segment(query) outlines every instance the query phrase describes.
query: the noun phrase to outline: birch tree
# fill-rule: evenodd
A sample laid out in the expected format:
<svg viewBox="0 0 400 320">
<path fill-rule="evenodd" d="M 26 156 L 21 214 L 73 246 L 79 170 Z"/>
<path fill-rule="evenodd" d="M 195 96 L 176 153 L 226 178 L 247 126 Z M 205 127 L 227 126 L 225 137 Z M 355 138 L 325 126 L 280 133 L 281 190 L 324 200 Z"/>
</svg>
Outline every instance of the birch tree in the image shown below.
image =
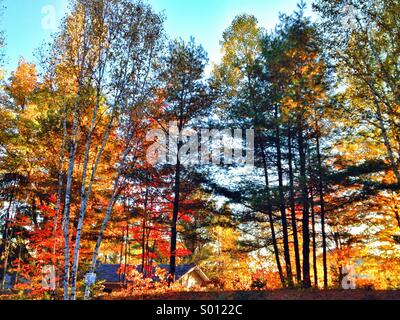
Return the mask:
<svg viewBox="0 0 400 320">
<path fill-rule="evenodd" d="M 118 199 L 123 178 L 123 174 L 128 160 L 135 145 L 135 135 L 145 114 L 145 110 L 149 105 L 153 97 L 156 78 L 154 69 L 157 65 L 157 58 L 162 49 L 163 31 L 162 27 L 163 17 L 152 11 L 151 7 L 140 2 L 116 1 L 116 5 L 113 9 L 114 19 L 119 22 L 115 25 L 115 36 L 112 54 L 113 59 L 110 70 L 111 97 L 108 103 L 116 108 L 118 119 L 118 127 L 117 131 L 123 145 L 117 166 L 117 172 L 113 184 L 105 214 L 95 246 L 90 266 L 90 272 L 95 272 L 97 258 L 104 233 L 111 216 L 113 208 Z M 90 287 L 88 284 L 85 289 L 85 299 L 89 299 Z"/>
</svg>

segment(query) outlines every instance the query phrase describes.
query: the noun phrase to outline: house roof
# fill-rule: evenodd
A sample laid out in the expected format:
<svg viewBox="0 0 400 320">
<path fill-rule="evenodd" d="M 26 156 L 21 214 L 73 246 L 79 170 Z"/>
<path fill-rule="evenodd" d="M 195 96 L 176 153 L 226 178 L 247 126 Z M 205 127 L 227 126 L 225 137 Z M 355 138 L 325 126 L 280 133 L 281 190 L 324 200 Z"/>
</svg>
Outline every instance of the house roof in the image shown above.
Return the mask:
<svg viewBox="0 0 400 320">
<path fill-rule="evenodd" d="M 6 274 L 5 277 L 5 289 L 12 289 L 16 281 L 16 274 Z"/>
<path fill-rule="evenodd" d="M 118 271 L 121 265 L 117 264 L 101 264 L 96 268 L 97 280 L 101 281 L 112 282 L 118 282 L 121 280 Z"/>
<path fill-rule="evenodd" d="M 124 276 L 123 274 L 120 276 L 118 271 L 121 265 L 117 264 L 99 264 L 97 268 L 96 267 L 97 280 L 101 281 L 112 282 L 118 282 L 122 280 Z M 190 271 L 197 267 L 194 265 L 177 265 L 176 268 L 175 275 L 176 279 L 180 279 L 184 275 Z M 169 265 L 162 264 L 157 267 L 165 270 L 169 273 Z M 141 266 L 137 266 L 137 269 L 140 273 L 141 269 Z M 155 272 L 155 266 L 152 271 Z M 154 280 L 159 280 L 158 278 Z"/>
<path fill-rule="evenodd" d="M 210 280 L 207 276 L 201 269 L 200 267 L 196 266 L 193 267 L 193 268 L 188 271 L 187 270 L 187 274 L 191 272 L 195 272 L 201 277 L 203 281 L 207 282 L 211 281 Z"/>
<path fill-rule="evenodd" d="M 193 268 L 195 265 L 191 264 L 193 265 L 177 265 L 176 267 L 175 274 L 175 278 L 178 279 L 179 279 Z M 169 272 L 169 265 L 159 265 L 159 269 L 160 268 Z"/>
</svg>

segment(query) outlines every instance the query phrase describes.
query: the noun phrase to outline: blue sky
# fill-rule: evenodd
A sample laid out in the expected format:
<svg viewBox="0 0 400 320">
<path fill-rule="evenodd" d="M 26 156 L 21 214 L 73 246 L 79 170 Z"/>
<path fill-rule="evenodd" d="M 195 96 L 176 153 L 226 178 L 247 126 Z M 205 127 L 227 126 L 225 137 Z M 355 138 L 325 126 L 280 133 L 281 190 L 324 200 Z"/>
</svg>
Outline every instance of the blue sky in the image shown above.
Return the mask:
<svg viewBox="0 0 400 320">
<path fill-rule="evenodd" d="M 180 37 L 187 40 L 192 36 L 196 39 L 196 42 L 201 43 L 208 53 L 211 61 L 217 62 L 220 57 L 220 41 L 224 30 L 228 27 L 236 15 L 243 13 L 253 14 L 257 17 L 261 26 L 268 29 L 273 28 L 278 21 L 279 12 L 290 13 L 296 9 L 297 1 L 293 0 L 161 0 L 147 0 L 157 12 L 164 11 L 167 17 L 165 25 L 166 32 L 171 38 Z M 50 41 L 51 35 L 56 29 L 51 28 L 50 20 L 43 20 L 49 12 L 45 10 L 54 8 L 56 27 L 68 8 L 68 0 L 2 0 L 6 8 L 1 23 L 1 28 L 6 32 L 6 46 L 5 50 L 6 58 L 5 68 L 8 72 L 16 67 L 20 56 L 24 56 L 25 60 L 35 62 L 33 52 L 46 41 Z M 311 14 L 311 0 L 307 0 L 308 6 L 307 14 Z M 49 27 L 43 27 L 43 22 L 48 22 L 44 24 Z"/>
</svg>

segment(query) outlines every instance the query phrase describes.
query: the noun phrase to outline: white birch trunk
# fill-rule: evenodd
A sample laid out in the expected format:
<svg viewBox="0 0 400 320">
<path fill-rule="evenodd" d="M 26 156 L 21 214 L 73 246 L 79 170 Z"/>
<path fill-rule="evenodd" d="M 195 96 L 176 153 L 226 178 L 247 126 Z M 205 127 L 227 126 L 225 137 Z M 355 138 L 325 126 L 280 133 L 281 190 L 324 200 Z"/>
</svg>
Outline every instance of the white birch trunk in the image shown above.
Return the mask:
<svg viewBox="0 0 400 320">
<path fill-rule="evenodd" d="M 115 180 L 112 193 L 109 201 L 105 217 L 103 221 L 92 258 L 89 273 L 95 273 L 97 259 L 103 236 L 109 220 L 111 216 L 112 210 L 115 204 L 117 196 L 117 191 L 120 181 L 122 175 L 124 170 L 126 160 L 131 150 L 130 145 L 131 140 L 133 136 L 133 132 L 131 132 L 127 145 L 125 149 L 119 169 L 118 174 Z M 85 285 L 85 289 L 84 300 L 88 300 L 90 292 L 90 286 Z"/>
<path fill-rule="evenodd" d="M 69 300 L 69 272 L 70 274 L 69 266 L 70 262 L 69 233 L 69 220 L 70 216 L 71 196 L 72 181 L 75 163 L 76 145 L 76 140 L 78 124 L 77 113 L 77 103 L 75 103 L 73 115 L 73 133 L 71 142 L 69 159 L 66 188 L 63 225 L 64 223 L 64 277 L 63 282 L 64 296 L 64 300 Z"/>
</svg>

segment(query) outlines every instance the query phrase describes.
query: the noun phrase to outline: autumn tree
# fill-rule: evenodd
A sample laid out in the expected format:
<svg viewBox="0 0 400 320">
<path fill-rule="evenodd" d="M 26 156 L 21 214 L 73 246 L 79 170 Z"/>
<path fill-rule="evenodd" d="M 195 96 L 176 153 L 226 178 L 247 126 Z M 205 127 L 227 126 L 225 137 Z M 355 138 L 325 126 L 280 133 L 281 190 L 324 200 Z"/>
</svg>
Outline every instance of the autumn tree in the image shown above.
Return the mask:
<svg viewBox="0 0 400 320">
<path fill-rule="evenodd" d="M 197 133 L 189 135 L 189 131 L 201 117 L 206 115 L 210 105 L 209 91 L 204 79 L 204 69 L 208 61 L 207 55 L 202 47 L 197 45 L 192 38 L 188 44 L 181 40 L 172 41 L 169 46 L 167 54 L 162 60 L 162 69 L 160 73 L 162 98 L 164 106 L 161 111 L 162 118 L 157 119 L 157 113 L 155 117 L 165 134 L 169 136 L 168 155 L 171 166 L 170 174 L 173 176 L 171 182 L 173 186 L 171 191 L 174 195 L 171 222 L 170 264 L 169 277 L 171 282 L 175 280 L 177 242 L 178 237 L 177 230 L 177 225 L 182 213 L 182 204 L 185 200 L 185 193 L 188 194 L 190 182 L 190 166 L 197 164 L 199 159 L 194 159 L 192 155 L 187 156 L 188 151 L 198 155 L 198 146 L 192 145 L 193 138 L 197 140 Z M 183 149 L 184 144 L 191 144 L 190 150 Z"/>
<path fill-rule="evenodd" d="M 161 45 L 161 33 L 162 17 L 154 13 L 150 7 L 138 2 L 112 1 L 93 1 L 77 0 L 72 3 L 72 12 L 65 19 L 46 60 L 47 77 L 59 94 L 63 93 L 64 98 L 60 105 L 61 123 L 64 134 L 60 150 L 58 197 L 63 197 L 63 201 L 57 200 L 57 209 L 63 206 L 64 252 L 64 299 L 76 299 L 82 233 L 85 229 L 85 217 L 88 210 L 92 211 L 90 201 L 99 201 L 98 195 L 92 195 L 99 187 L 99 182 L 109 185 L 112 191 L 103 196 L 102 201 L 108 202 L 107 209 L 93 257 L 95 262 L 106 225 L 119 195 L 122 173 L 135 142 L 133 141 L 140 121 L 140 115 L 151 93 L 150 86 L 156 54 L 155 48 Z M 117 151 L 114 158 L 109 156 L 110 136 L 117 142 L 113 146 Z M 106 172 L 112 180 L 101 180 L 100 175 Z M 75 194 L 80 200 L 79 204 L 71 200 Z M 108 162 L 115 163 L 118 167 L 117 172 L 108 169 L 116 167 Z M 73 259 L 70 259 L 71 244 L 74 248 Z M 67 162 L 67 169 L 64 174 L 64 162 Z M 71 279 L 71 293 L 68 292 Z M 70 271 L 70 261 L 73 267 Z M 68 153 L 68 159 L 64 160 Z"/>
<path fill-rule="evenodd" d="M 270 165 L 267 159 L 267 145 L 270 138 L 265 130 L 270 123 L 263 116 L 263 112 L 268 112 L 268 102 L 263 98 L 267 92 L 261 76 L 261 67 L 259 62 L 262 48 L 262 30 L 258 27 L 256 17 L 245 15 L 237 17 L 223 35 L 222 47 L 224 54 L 222 63 L 215 68 L 215 82 L 222 95 L 221 106 L 225 115 L 233 125 L 248 126 L 256 130 L 256 151 L 258 158 L 257 164 L 262 168 L 265 180 L 266 208 L 270 225 L 272 241 L 278 270 L 284 286 L 286 282 L 283 276 L 277 239 L 275 223 L 273 203 L 270 180 Z M 281 215 L 287 280 L 291 278 L 291 269 L 286 214 Z"/>
<path fill-rule="evenodd" d="M 346 109 L 347 114 L 352 115 L 355 121 L 354 125 L 358 127 L 365 125 L 380 135 L 381 139 L 386 151 L 386 156 L 391 165 L 396 182 L 400 180 L 397 155 L 398 137 L 397 108 L 399 103 L 398 80 L 398 70 L 396 66 L 396 61 L 399 50 L 397 40 L 399 35 L 395 32 L 397 25 L 396 13 L 399 9 L 399 4 L 395 1 L 340 1 L 333 3 L 326 1 L 316 1 L 315 8 L 322 16 L 322 23 L 323 33 L 327 55 L 331 58 L 332 63 L 337 67 L 339 79 L 342 85 L 346 87 L 346 94 L 349 105 Z"/>
<path fill-rule="evenodd" d="M 335 116 L 339 127 L 342 132 L 335 143 L 339 151 L 336 155 L 336 162 L 342 170 L 351 172 L 357 176 L 357 183 L 353 184 L 352 198 L 358 198 L 369 193 L 385 194 L 387 188 L 391 189 L 390 185 L 397 185 L 399 181 L 398 158 L 398 129 L 396 112 L 399 103 L 398 86 L 398 70 L 395 64 L 398 54 L 398 34 L 394 31 L 398 21 L 395 17 L 400 5 L 395 1 L 339 1 L 334 3 L 327 1 L 317 1 L 314 6 L 315 10 L 321 15 L 321 26 L 325 54 L 335 72 L 335 81 L 338 88 L 337 101 L 338 109 Z M 376 176 L 379 172 L 385 178 L 381 180 Z M 396 214 L 392 221 L 396 224 Z M 342 165 L 348 166 L 347 171 Z M 385 209 L 381 214 L 386 214 Z M 386 164 L 382 164 L 382 159 Z"/>
<path fill-rule="evenodd" d="M 147 106 L 154 95 L 155 79 L 154 69 L 157 65 L 159 49 L 162 48 L 162 29 L 163 17 L 155 13 L 151 7 L 140 2 L 129 2 L 117 1 L 114 13 L 118 14 L 116 29 L 115 50 L 113 54 L 113 63 L 111 70 L 113 78 L 111 83 L 115 94 L 110 103 L 119 109 L 118 118 L 121 143 L 122 147 L 118 162 L 118 167 L 104 217 L 93 254 L 90 267 L 90 273 L 95 271 L 97 258 L 105 229 L 112 213 L 113 208 L 118 199 L 120 187 L 127 160 L 135 146 L 136 140 L 136 134 Z M 85 290 L 85 299 L 89 294 L 89 285 Z"/>
</svg>

